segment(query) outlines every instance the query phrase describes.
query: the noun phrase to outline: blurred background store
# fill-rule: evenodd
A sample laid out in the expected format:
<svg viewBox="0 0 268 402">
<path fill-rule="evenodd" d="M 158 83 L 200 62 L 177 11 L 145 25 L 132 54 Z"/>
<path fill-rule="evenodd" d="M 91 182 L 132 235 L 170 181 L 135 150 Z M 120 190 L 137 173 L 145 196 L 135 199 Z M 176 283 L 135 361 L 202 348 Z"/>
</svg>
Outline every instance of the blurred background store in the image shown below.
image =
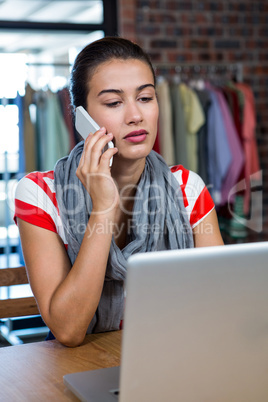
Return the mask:
<svg viewBox="0 0 268 402">
<path fill-rule="evenodd" d="M 81 0 L 77 1 L 45 0 L 0 0 L 0 268 L 17 266 L 23 264 L 17 228 L 13 221 L 14 204 L 14 193 L 18 180 L 28 171 L 53 169 L 55 161 L 68 153 L 80 139 L 74 129 L 69 108 L 68 81 L 71 67 L 77 53 L 88 43 L 103 36 L 117 34 L 137 42 L 149 53 L 156 70 L 160 104 L 170 105 L 168 111 L 160 115 L 159 131 L 155 150 L 161 153 L 170 165 L 184 162 L 187 167 L 197 171 L 203 178 L 211 192 L 217 207 L 222 233 L 226 243 L 260 241 L 268 239 L 268 112 L 268 5 L 267 1 L 235 0 L 210 1 L 206 0 Z M 10 331 L 18 342 L 45 336 L 46 330 L 38 316 L 36 320 L 20 319 L 8 323 Z M 180 141 L 187 132 L 184 155 L 188 154 L 191 143 L 196 149 L 195 160 L 180 161 Z M 14 297 L 13 288 L 1 289 L 0 298 Z M 28 285 L 21 287 L 21 297 L 31 293 Z M 211 155 L 216 155 L 221 164 L 213 164 Z M 214 171 L 221 175 L 220 184 L 213 175 Z M 186 131 L 179 136 L 182 120 Z M 208 89 L 214 93 L 210 100 L 206 97 Z M 218 113 L 217 123 L 212 119 Z M 221 141 L 224 136 L 224 146 Z"/>
</svg>

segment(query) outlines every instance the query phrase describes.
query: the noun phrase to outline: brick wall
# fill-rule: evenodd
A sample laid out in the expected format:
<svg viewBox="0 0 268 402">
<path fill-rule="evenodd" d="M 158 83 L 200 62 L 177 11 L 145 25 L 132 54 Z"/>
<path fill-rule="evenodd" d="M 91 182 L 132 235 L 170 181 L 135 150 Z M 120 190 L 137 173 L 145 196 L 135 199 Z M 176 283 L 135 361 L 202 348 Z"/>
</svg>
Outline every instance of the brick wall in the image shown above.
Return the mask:
<svg viewBox="0 0 268 402">
<path fill-rule="evenodd" d="M 138 42 L 151 56 L 153 63 L 197 63 L 242 63 L 243 73 L 243 80 L 250 85 L 253 90 L 255 97 L 257 116 L 257 137 L 259 153 L 263 175 L 263 195 L 264 223 L 263 232 L 255 237 L 259 240 L 268 240 L 268 2 L 264 0 L 255 1 L 249 0 L 190 0 L 186 1 L 176 0 L 119 0 L 119 10 L 120 34 Z M 254 233 L 250 234 L 254 237 Z"/>
</svg>

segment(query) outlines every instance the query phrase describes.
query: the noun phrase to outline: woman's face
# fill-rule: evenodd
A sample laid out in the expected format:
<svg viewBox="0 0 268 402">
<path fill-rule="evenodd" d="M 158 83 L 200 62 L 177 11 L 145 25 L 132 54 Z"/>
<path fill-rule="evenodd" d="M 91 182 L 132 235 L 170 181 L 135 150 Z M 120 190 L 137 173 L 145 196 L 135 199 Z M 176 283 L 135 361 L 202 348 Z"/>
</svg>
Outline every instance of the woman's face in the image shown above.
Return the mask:
<svg viewBox="0 0 268 402">
<path fill-rule="evenodd" d="M 158 112 L 158 104 L 156 96 L 153 76 L 149 66 L 144 62 L 134 59 L 125 60 L 117 59 L 113 59 L 108 62 L 101 64 L 96 70 L 89 83 L 89 93 L 87 99 L 87 110 L 94 120 L 98 123 L 100 127 L 104 126 L 108 133 L 112 133 L 114 137 L 113 141 L 118 150 L 116 158 L 133 159 L 143 158 L 148 155 L 154 144 L 157 132 Z"/>
</svg>

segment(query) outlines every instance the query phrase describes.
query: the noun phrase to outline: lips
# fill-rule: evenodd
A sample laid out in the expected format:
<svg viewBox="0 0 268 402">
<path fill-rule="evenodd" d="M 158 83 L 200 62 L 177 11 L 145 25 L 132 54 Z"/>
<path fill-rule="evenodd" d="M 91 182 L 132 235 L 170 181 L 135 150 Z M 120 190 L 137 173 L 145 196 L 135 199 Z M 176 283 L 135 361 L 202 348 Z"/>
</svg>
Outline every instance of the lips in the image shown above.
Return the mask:
<svg viewBox="0 0 268 402">
<path fill-rule="evenodd" d="M 128 134 L 123 138 L 126 139 L 139 136 L 147 135 L 147 131 L 142 129 L 143 130 L 140 130 L 134 131 Z"/>
<path fill-rule="evenodd" d="M 127 142 L 135 143 L 139 143 L 145 141 L 146 138 L 148 133 L 147 131 L 142 129 L 143 130 L 140 130 L 134 131 L 126 135 L 124 138 Z"/>
</svg>

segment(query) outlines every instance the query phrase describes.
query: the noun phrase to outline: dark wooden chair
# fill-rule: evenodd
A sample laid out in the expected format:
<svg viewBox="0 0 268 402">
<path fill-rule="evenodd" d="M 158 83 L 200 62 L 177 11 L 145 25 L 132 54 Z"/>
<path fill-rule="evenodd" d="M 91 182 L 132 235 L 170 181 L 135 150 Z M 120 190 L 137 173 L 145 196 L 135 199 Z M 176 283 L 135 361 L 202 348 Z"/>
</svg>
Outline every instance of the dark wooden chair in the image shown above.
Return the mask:
<svg viewBox="0 0 268 402">
<path fill-rule="evenodd" d="M 0 319 L 6 318 L 37 315 L 40 314 L 34 297 L 26 297 L 0 300 Z M 8 268 L 0 269 L 0 287 L 7 287 L 16 285 L 29 284 L 25 266 L 15 268 Z"/>
<path fill-rule="evenodd" d="M 32 339 L 38 336 L 44 338 L 48 331 L 41 318 L 39 310 L 36 303 L 35 299 L 32 295 L 31 297 L 25 297 L 0 299 L 0 334 L 4 341 L 11 345 L 15 345 L 25 342 L 21 339 Z M 25 267 L 21 266 L 22 267 L 0 269 L 0 287 L 7 287 L 28 284 L 28 279 Z M 16 326 L 18 322 L 23 323 L 23 329 L 17 330 Z"/>
</svg>

